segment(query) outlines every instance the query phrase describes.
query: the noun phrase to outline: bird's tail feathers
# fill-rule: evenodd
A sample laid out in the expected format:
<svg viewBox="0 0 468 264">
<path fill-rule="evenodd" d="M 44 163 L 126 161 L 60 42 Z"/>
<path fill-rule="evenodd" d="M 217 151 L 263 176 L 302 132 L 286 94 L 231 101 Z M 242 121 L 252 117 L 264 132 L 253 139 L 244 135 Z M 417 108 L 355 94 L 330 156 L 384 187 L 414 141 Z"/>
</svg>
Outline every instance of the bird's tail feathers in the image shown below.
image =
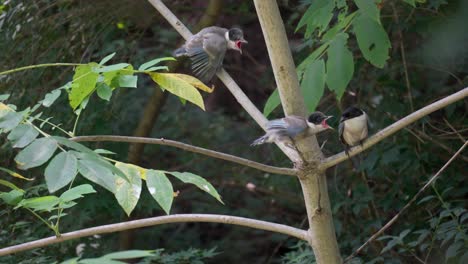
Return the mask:
<svg viewBox="0 0 468 264">
<path fill-rule="evenodd" d="M 255 146 L 260 145 L 266 143 L 267 139 L 268 139 L 268 135 L 265 135 L 261 137 L 252 142 L 253 143 L 249 146 Z"/>
<path fill-rule="evenodd" d="M 185 56 L 187 55 L 187 51 L 183 45 L 182 47 L 181 47 L 177 49 L 173 52 L 173 56 L 178 57 Z"/>
</svg>

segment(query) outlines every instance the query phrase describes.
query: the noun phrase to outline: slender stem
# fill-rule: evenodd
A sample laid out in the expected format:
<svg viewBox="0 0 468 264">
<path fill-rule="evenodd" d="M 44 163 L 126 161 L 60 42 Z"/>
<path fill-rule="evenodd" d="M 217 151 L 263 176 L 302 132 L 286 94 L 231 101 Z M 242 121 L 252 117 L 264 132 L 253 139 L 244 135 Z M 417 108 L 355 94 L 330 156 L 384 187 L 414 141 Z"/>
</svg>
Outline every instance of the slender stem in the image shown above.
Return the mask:
<svg viewBox="0 0 468 264">
<path fill-rule="evenodd" d="M 78 122 L 82 111 L 84 111 L 84 109 L 81 109 L 78 114 L 74 123 L 73 129 L 72 131 L 72 135 L 75 136 L 75 134 Z"/>
<path fill-rule="evenodd" d="M 46 67 L 55 67 L 60 66 L 58 67 L 65 66 L 75 66 L 84 65 L 86 64 L 72 63 L 44 63 L 46 64 L 31 65 L 13 69 L 1 72 L 0 71 L 0 75 L 6 75 L 17 72 L 32 69 Z"/>
<path fill-rule="evenodd" d="M 33 118 L 43 122 L 48 124 L 53 127 L 56 128 L 70 137 L 73 137 L 73 134 L 70 133 L 60 127 L 59 126 L 52 123 L 46 120 L 39 118 Z"/>
<path fill-rule="evenodd" d="M 172 215 L 148 218 L 94 227 L 71 232 L 62 234 L 59 237 L 55 236 L 37 240 L 13 246 L 0 249 L 0 256 L 3 256 L 24 251 L 62 242 L 78 238 L 101 234 L 112 233 L 132 229 L 172 223 L 203 222 L 219 223 L 242 226 L 284 234 L 303 240 L 307 240 L 307 231 L 285 225 L 264 221 L 240 217 L 225 215 L 203 214 L 181 214 L 177 215 Z"/>
<path fill-rule="evenodd" d="M 136 143 L 153 144 L 170 146 L 189 151 L 201 154 L 215 158 L 226 160 L 263 171 L 271 173 L 289 175 L 296 175 L 298 170 L 294 169 L 277 167 L 267 165 L 236 156 L 207 149 L 190 145 L 185 143 L 180 142 L 171 140 L 140 137 L 115 136 L 109 135 L 100 135 L 98 136 L 81 136 L 72 138 L 69 140 L 80 142 L 89 142 L 104 141 L 119 142 Z"/>
<path fill-rule="evenodd" d="M 29 208 L 25 207 L 24 208 L 26 209 L 31 213 L 45 224 L 52 230 L 57 234 L 57 230 L 49 223 L 39 215 L 35 212 Z"/>
<path fill-rule="evenodd" d="M 394 123 L 385 128 L 366 140 L 362 146 L 360 145 L 354 147 L 349 150 L 349 155 L 346 155 L 345 152 L 338 153 L 323 160 L 321 165 L 321 169 L 325 169 L 336 165 L 346 160 L 350 157 L 354 156 L 360 153 L 390 136 L 402 129 L 437 110 L 447 106 L 455 102 L 463 99 L 468 96 L 468 87 L 450 95 L 414 112 Z"/>
<path fill-rule="evenodd" d="M 424 191 L 435 182 L 441 174 L 451 163 L 464 149 L 468 144 L 468 140 L 460 148 L 444 165 L 435 175 L 431 177 L 427 183 L 422 187 L 404 207 L 389 221 L 379 230 L 375 233 L 362 245 L 353 253 L 345 259 L 345 263 L 349 261 L 356 256 L 368 245 L 383 233 L 396 222 L 399 217 L 413 204 Z"/>
</svg>

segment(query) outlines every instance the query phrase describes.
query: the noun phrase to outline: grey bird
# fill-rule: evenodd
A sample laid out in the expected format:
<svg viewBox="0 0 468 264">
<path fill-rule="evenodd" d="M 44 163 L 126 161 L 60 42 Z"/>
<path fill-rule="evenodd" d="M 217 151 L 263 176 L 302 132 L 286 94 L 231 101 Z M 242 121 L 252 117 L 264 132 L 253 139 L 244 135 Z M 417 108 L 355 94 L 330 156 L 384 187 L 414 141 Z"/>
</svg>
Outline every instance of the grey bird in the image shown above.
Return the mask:
<svg viewBox="0 0 468 264">
<path fill-rule="evenodd" d="M 244 38 L 242 29 L 234 28 L 228 29 L 214 26 L 203 29 L 186 41 L 186 43 L 181 47 L 174 51 L 174 56 L 177 57 L 186 56 L 190 58 L 192 63 L 191 65 L 193 73 L 202 81 L 206 83 L 210 81 L 222 65 L 225 54 L 227 49 L 238 50 L 242 55 L 242 44 L 247 43 L 247 42 Z"/>
<path fill-rule="evenodd" d="M 327 116 L 318 111 L 313 113 L 306 119 L 303 117 L 293 115 L 282 118 L 269 121 L 266 125 L 266 131 L 267 131 L 265 135 L 255 140 L 250 146 L 254 146 L 266 143 L 280 142 L 287 143 L 295 138 L 301 134 L 313 135 L 328 129 L 334 129 L 327 124 L 327 120 L 333 116 Z M 289 143 L 285 145 L 290 146 Z"/>
<path fill-rule="evenodd" d="M 341 141 L 345 147 L 345 151 L 349 156 L 348 152 L 349 148 L 363 143 L 363 141 L 367 138 L 368 134 L 368 117 L 366 113 L 361 109 L 355 106 L 351 106 L 345 110 L 342 114 L 340 121 L 339 128 L 339 137 Z"/>
</svg>

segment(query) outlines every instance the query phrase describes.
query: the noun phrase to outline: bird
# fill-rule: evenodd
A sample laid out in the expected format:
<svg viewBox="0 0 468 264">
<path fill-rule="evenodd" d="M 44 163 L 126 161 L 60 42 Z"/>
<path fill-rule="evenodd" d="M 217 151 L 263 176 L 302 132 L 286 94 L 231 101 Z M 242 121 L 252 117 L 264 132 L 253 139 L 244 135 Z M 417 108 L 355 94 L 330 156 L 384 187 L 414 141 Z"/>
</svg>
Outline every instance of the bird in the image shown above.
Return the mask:
<svg viewBox="0 0 468 264">
<path fill-rule="evenodd" d="M 366 113 L 361 109 L 355 106 L 351 106 L 346 109 L 342 114 L 339 123 L 339 137 L 341 141 L 345 148 L 345 152 L 349 157 L 349 148 L 355 146 L 364 142 L 368 135 L 368 117 Z"/>
<path fill-rule="evenodd" d="M 255 140 L 251 145 L 252 146 L 260 145 L 266 143 L 281 142 L 286 143 L 287 146 L 292 147 L 290 143 L 296 137 L 301 134 L 313 135 L 328 129 L 334 129 L 327 124 L 327 120 L 333 116 L 326 116 L 321 112 L 317 111 L 313 113 L 306 119 L 300 116 L 292 115 L 279 119 L 271 120 L 266 123 L 266 134 L 263 136 Z"/>
<path fill-rule="evenodd" d="M 248 43 L 244 38 L 242 29 L 235 28 L 228 29 L 215 26 L 211 26 L 203 29 L 186 41 L 184 45 L 174 51 L 174 56 L 177 57 L 188 56 L 191 60 L 191 66 L 194 73 L 202 82 L 206 83 L 210 81 L 222 65 L 225 54 L 227 49 L 238 50 L 242 55 L 242 44 Z"/>
</svg>

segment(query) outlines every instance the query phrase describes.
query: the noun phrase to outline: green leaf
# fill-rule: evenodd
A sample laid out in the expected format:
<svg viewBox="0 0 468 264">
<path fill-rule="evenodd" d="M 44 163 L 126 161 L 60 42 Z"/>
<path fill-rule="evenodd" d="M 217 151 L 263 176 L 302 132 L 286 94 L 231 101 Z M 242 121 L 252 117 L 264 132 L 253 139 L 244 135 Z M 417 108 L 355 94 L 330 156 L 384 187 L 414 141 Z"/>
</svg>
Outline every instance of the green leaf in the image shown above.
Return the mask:
<svg viewBox="0 0 468 264">
<path fill-rule="evenodd" d="M 141 192 L 142 183 L 141 176 L 141 172 L 136 167 L 123 163 L 116 163 L 115 166 L 121 170 L 131 182 L 127 182 L 120 178 L 116 180 L 117 187 L 116 188 L 115 196 L 118 202 L 125 212 L 129 216 L 135 207 L 139 199 Z"/>
<path fill-rule="evenodd" d="M 98 83 L 97 86 L 97 95 L 102 99 L 108 101 L 110 101 L 110 99 L 112 95 L 112 90 L 107 84 L 103 83 Z"/>
<path fill-rule="evenodd" d="M 306 59 L 302 61 L 298 67 L 297 66 L 298 75 L 301 76 L 307 67 L 309 65 L 319 58 L 329 46 L 329 43 L 324 43 L 310 54 Z"/>
<path fill-rule="evenodd" d="M 114 260 L 99 258 L 94 258 L 92 259 L 81 259 L 79 262 L 79 264 L 128 264 L 125 262 Z"/>
<path fill-rule="evenodd" d="M 108 55 L 103 58 L 99 63 L 99 65 L 103 65 L 113 58 L 116 54 L 116 52 L 113 53 Z"/>
<path fill-rule="evenodd" d="M 346 44 L 348 35 L 344 33 L 340 33 L 340 34 L 336 36 L 334 40 L 330 45 L 328 50 L 327 71 L 327 77 L 326 81 L 328 86 L 330 90 L 334 91 L 338 100 L 340 100 L 347 86 L 351 80 L 354 72 L 354 67 L 353 56 L 351 52 L 348 48 Z"/>
<path fill-rule="evenodd" d="M 109 169 L 103 166 L 95 160 L 78 160 L 78 169 L 79 173 L 89 180 L 103 187 L 113 193 L 115 193 L 116 187 L 115 182 L 117 178 Z"/>
<path fill-rule="evenodd" d="M 43 164 L 49 160 L 54 153 L 57 148 L 57 143 L 54 139 L 50 138 L 40 138 L 35 140 L 28 146 L 20 152 L 18 154 L 15 158 L 15 162 L 17 163 L 19 169 L 25 170 L 30 168 L 37 167 Z"/>
<path fill-rule="evenodd" d="M 151 250 L 129 250 L 127 251 L 123 251 L 107 254 L 101 257 L 101 258 L 108 259 L 127 259 L 140 258 L 152 256 L 154 255 L 153 252 L 155 251 Z"/>
<path fill-rule="evenodd" d="M 345 28 L 347 28 L 354 18 L 358 13 L 357 11 L 350 14 L 345 17 L 334 26 L 325 33 L 322 38 L 322 41 L 330 41 L 335 38 L 335 36 L 339 33 Z"/>
<path fill-rule="evenodd" d="M 75 110 L 89 95 L 91 95 L 95 88 L 99 75 L 98 73 L 92 70 L 99 65 L 95 63 L 90 63 L 86 65 L 81 65 L 76 68 L 75 73 L 73 77 L 71 91 L 69 95 L 70 106 Z"/>
<path fill-rule="evenodd" d="M 166 213 L 169 215 L 172 204 L 174 196 L 172 184 L 171 183 L 163 172 L 159 171 L 149 170 L 146 173 L 146 183 L 148 190 L 152 196 Z"/>
<path fill-rule="evenodd" d="M 117 153 L 104 149 L 97 149 L 93 150 L 93 151 L 98 154 L 109 155 L 114 155 Z"/>
<path fill-rule="evenodd" d="M 83 197 L 84 194 L 96 193 L 96 192 L 92 186 L 88 184 L 84 184 L 72 188 L 63 193 L 60 197 L 62 203 L 63 202 L 69 202 Z"/>
<path fill-rule="evenodd" d="M 413 7 L 417 7 L 416 6 L 415 0 L 402 0 L 405 2 L 409 4 Z"/>
<path fill-rule="evenodd" d="M 59 204 L 60 200 L 58 197 L 54 196 L 42 196 L 44 197 L 39 197 L 27 199 L 22 200 L 15 208 L 22 207 L 24 207 L 32 209 L 36 211 L 47 211 L 49 212 L 53 210 L 55 206 Z"/>
<path fill-rule="evenodd" d="M 359 9 L 362 13 L 363 14 L 374 20 L 378 23 L 380 23 L 380 12 L 374 0 L 354 0 Z"/>
<path fill-rule="evenodd" d="M 367 60 L 376 67 L 383 68 L 385 63 L 389 57 L 390 41 L 387 34 L 381 24 L 378 23 L 374 20 L 365 15 L 360 14 L 356 18 L 353 23 L 353 27 L 357 38 L 358 45 L 366 60 Z"/>
<path fill-rule="evenodd" d="M 157 66 L 155 67 L 151 67 L 145 70 L 146 71 L 153 71 L 162 70 L 169 71 L 169 68 L 166 66 Z"/>
<path fill-rule="evenodd" d="M 192 173 L 188 172 L 166 172 L 170 174 L 171 174 L 180 180 L 185 183 L 190 183 L 195 185 L 200 189 L 208 193 L 216 199 L 223 204 L 224 204 L 220 196 L 216 190 L 208 181 L 201 177 Z"/>
<path fill-rule="evenodd" d="M 49 93 L 46 94 L 44 100 L 42 101 L 42 105 L 46 107 L 50 107 L 56 100 L 59 96 L 60 96 L 61 92 L 60 88 L 54 90 Z"/>
<path fill-rule="evenodd" d="M 175 61 L 176 59 L 172 57 L 165 57 L 161 58 L 158 58 L 144 63 L 137 69 L 141 71 L 147 70 L 151 70 L 149 68 L 153 66 L 158 64 L 163 61 Z"/>
<path fill-rule="evenodd" d="M 266 117 L 268 117 L 269 114 L 279 106 L 281 102 L 280 100 L 279 93 L 278 89 L 275 89 L 270 96 L 265 104 L 263 112 Z"/>
<path fill-rule="evenodd" d="M 39 132 L 32 126 L 28 124 L 20 124 L 12 130 L 9 134 L 7 138 L 12 144 L 13 148 L 22 148 L 28 145 L 35 139 L 36 139 L 39 134 Z"/>
<path fill-rule="evenodd" d="M 202 109 L 205 110 L 203 99 L 199 91 L 195 87 L 191 85 L 187 82 L 179 78 L 175 74 L 167 73 L 159 73 L 151 72 L 153 73 L 148 73 L 154 81 L 158 84 L 165 90 L 191 102 L 198 106 Z"/>
<path fill-rule="evenodd" d="M 305 38 L 309 38 L 317 27 L 319 31 L 319 35 L 325 30 L 331 20 L 333 16 L 333 10 L 335 6 L 334 1 L 324 0 L 317 0 L 312 2 L 310 6 L 299 22 L 297 27 L 296 32 L 306 24 L 306 29 Z"/>
<path fill-rule="evenodd" d="M 16 205 L 21 201 L 24 193 L 24 191 L 14 190 L 9 191 L 11 192 L 0 192 L 0 199 L 4 201 L 6 204 L 15 206 Z"/>
<path fill-rule="evenodd" d="M 118 81 L 119 87 L 132 88 L 136 88 L 137 86 L 137 84 L 138 76 L 128 75 L 119 75 L 118 77 Z"/>
<path fill-rule="evenodd" d="M 119 64 L 108 65 L 110 66 L 105 66 L 97 68 L 94 68 L 95 71 L 100 72 L 108 72 L 121 70 L 129 66 L 131 64 L 125 63 L 117 63 Z"/>
<path fill-rule="evenodd" d="M 6 114 L 1 116 L 0 119 L 0 129 L 3 129 L 3 132 L 6 132 L 11 130 L 17 126 L 23 119 L 23 115 L 20 113 L 12 111 L 8 111 Z"/>
<path fill-rule="evenodd" d="M 49 192 L 53 193 L 58 190 L 70 183 L 75 177 L 78 171 L 77 168 L 77 161 L 76 157 L 72 154 L 68 152 L 61 152 L 53 158 L 45 170 L 45 178 L 46 182 Z"/>
<path fill-rule="evenodd" d="M 301 88 L 306 104 L 307 108 L 309 112 L 313 112 L 318 104 L 323 94 L 325 85 L 325 64 L 322 58 L 312 63 L 306 68 L 301 84 Z"/>
<path fill-rule="evenodd" d="M 10 96 L 10 94 L 1 94 L 0 97 L 0 102 L 7 100 Z"/>
<path fill-rule="evenodd" d="M 12 183 L 9 182 L 5 180 L 1 180 L 0 178 L 0 185 L 2 185 L 14 190 L 16 190 L 24 192 L 23 190 Z"/>
<path fill-rule="evenodd" d="M 34 179 L 27 178 L 20 174 L 16 172 L 3 167 L 0 167 L 0 171 L 2 171 L 7 173 L 14 177 L 19 178 L 25 180 L 31 181 Z"/>
</svg>

